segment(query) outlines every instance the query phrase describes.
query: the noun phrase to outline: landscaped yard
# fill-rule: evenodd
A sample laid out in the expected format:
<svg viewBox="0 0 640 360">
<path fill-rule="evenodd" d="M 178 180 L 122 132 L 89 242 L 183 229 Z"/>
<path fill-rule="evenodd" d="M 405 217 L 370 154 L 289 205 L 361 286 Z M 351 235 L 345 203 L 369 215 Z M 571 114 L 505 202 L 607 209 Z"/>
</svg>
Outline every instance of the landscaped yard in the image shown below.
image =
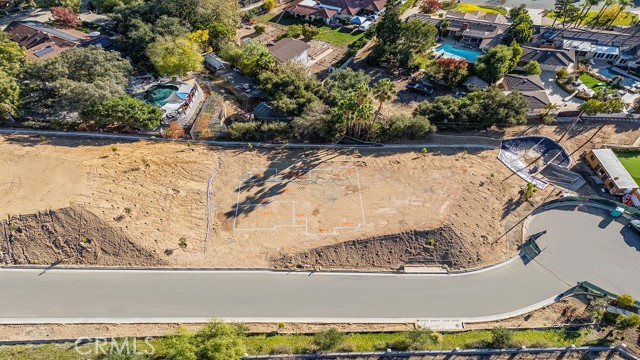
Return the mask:
<svg viewBox="0 0 640 360">
<path fill-rule="evenodd" d="M 637 184 L 640 184 L 640 152 L 619 152 L 615 153 L 625 168 L 633 178 Z"/>
<path fill-rule="evenodd" d="M 628 26 L 637 21 L 637 17 L 633 13 L 627 12 L 622 12 L 611 25 L 616 26 L 616 25 L 623 26 Z M 582 24 L 584 25 L 589 24 L 595 19 L 598 14 L 598 11 L 589 11 L 586 18 Z M 552 19 L 556 18 L 553 12 L 548 12 L 546 16 Z M 558 20 L 562 20 L 559 17 Z"/>
<path fill-rule="evenodd" d="M 349 45 L 364 36 L 364 32 L 353 28 L 339 27 L 334 28 L 323 25 L 318 27 L 320 32 L 314 38 L 318 40 L 325 41 L 333 45 L 344 47 Z M 278 13 L 268 13 L 255 17 L 254 20 L 258 22 L 278 26 L 283 28 L 288 26 L 295 25 L 305 24 L 305 22 L 288 14 Z"/>
<path fill-rule="evenodd" d="M 487 13 L 500 13 L 504 15 L 508 14 L 507 13 L 507 9 L 495 6 L 487 6 L 472 4 L 462 3 L 455 9 L 456 11 L 469 12 L 474 12 L 479 11 Z"/>
<path fill-rule="evenodd" d="M 595 91 L 596 91 L 602 88 L 612 88 L 609 84 L 598 79 L 586 73 L 583 73 L 579 78 L 586 86 Z"/>
</svg>

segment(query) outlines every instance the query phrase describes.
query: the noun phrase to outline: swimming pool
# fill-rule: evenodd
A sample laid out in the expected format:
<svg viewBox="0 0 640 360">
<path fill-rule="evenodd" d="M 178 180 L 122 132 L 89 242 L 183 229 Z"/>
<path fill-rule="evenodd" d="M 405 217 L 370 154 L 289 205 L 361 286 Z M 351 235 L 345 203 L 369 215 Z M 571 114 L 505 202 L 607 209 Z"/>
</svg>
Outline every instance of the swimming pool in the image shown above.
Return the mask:
<svg viewBox="0 0 640 360">
<path fill-rule="evenodd" d="M 171 85 L 157 85 L 149 89 L 145 98 L 150 104 L 156 106 L 161 107 L 167 103 L 166 99 L 170 97 L 174 93 L 178 90 L 178 87 Z"/>
<path fill-rule="evenodd" d="M 596 72 L 601 75 L 611 79 L 619 75 L 622 76 L 623 80 L 622 80 L 621 84 L 625 86 L 632 87 L 637 82 L 635 79 L 624 76 L 624 75 L 617 72 L 611 68 L 599 68 Z"/>
<path fill-rule="evenodd" d="M 436 52 L 440 52 L 444 53 L 444 56 L 451 57 L 463 58 L 469 62 L 476 62 L 481 54 L 480 52 L 476 50 L 457 48 L 450 44 L 442 44 L 436 48 Z"/>
</svg>

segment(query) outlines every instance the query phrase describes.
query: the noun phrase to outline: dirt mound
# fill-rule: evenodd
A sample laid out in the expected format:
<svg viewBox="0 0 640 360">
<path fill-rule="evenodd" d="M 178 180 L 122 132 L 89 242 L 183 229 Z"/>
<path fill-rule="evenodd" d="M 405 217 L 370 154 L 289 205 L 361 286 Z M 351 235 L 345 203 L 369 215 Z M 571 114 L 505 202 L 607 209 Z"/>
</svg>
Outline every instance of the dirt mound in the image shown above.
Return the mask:
<svg viewBox="0 0 640 360">
<path fill-rule="evenodd" d="M 291 255 L 286 255 L 273 259 L 273 266 L 277 268 L 309 268 L 320 267 L 324 269 L 338 268 L 343 269 L 381 268 L 396 269 L 403 265 L 442 265 L 451 268 L 460 268 L 474 266 L 478 260 L 478 254 L 474 251 L 469 250 L 461 239 L 449 225 L 430 230 L 414 230 L 395 234 L 352 241 L 321 247 Z"/>
<path fill-rule="evenodd" d="M 134 243 L 118 228 L 110 227 L 102 220 L 87 210 L 77 207 L 70 207 L 56 210 L 27 215 L 15 216 L 0 222 L 0 232 L 1 236 L 0 253 L 3 263 L 17 265 L 47 265 L 56 264 L 71 265 L 75 264 L 109 266 L 156 266 L 167 265 L 156 254 Z"/>
</svg>

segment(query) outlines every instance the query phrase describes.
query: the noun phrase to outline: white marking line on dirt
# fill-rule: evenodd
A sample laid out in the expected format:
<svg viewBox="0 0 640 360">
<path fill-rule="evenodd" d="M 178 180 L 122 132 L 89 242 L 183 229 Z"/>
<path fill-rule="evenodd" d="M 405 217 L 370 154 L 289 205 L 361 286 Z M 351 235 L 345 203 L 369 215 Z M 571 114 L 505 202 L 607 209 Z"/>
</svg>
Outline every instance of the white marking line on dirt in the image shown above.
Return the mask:
<svg viewBox="0 0 640 360">
<path fill-rule="evenodd" d="M 306 168 L 296 169 L 296 172 L 300 172 L 307 176 L 309 179 L 298 178 L 303 182 L 311 184 L 315 178 L 315 173 L 320 171 L 325 172 L 332 172 L 336 170 L 353 170 L 356 176 L 356 180 L 362 216 L 362 222 L 356 226 L 334 226 L 330 232 L 312 233 L 309 232 L 309 224 L 307 215 L 304 218 L 305 224 L 296 224 L 296 201 L 272 201 L 266 204 L 262 203 L 251 203 L 240 206 L 240 195 L 244 186 L 248 183 L 258 182 L 262 176 L 256 178 L 256 174 L 264 174 L 265 172 L 274 171 L 275 175 L 274 179 L 262 180 L 268 182 L 277 182 L 281 183 L 289 181 L 283 179 L 279 173 L 277 168 L 266 168 L 264 172 L 259 169 L 253 169 L 243 175 L 239 183 L 237 190 L 238 194 L 233 226 L 233 231 L 275 231 L 280 228 L 295 227 L 304 228 L 306 237 L 314 236 L 320 237 L 340 234 L 339 230 L 356 230 L 362 228 L 366 223 L 361 185 L 359 177 L 359 171 L 356 167 L 349 165 L 341 165 L 335 167 L 324 169 L 308 169 Z M 242 228 L 237 226 L 237 219 L 241 207 L 271 206 L 280 203 L 291 203 L 293 211 L 292 225 L 274 225 L 270 228 Z"/>
</svg>

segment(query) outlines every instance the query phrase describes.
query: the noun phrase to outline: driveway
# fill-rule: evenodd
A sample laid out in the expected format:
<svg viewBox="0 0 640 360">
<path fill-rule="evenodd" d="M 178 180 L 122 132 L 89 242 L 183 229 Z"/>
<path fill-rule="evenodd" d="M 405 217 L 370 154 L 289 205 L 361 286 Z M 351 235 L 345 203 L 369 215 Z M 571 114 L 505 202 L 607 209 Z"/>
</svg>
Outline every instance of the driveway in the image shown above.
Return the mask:
<svg viewBox="0 0 640 360">
<path fill-rule="evenodd" d="M 556 77 L 555 72 L 551 71 L 543 71 L 540 75 L 540 77 L 548 94 L 550 101 L 561 106 L 560 111 L 570 111 L 577 110 L 578 106 L 584 101 L 573 97 L 567 101 L 563 100 L 570 95 L 558 86 L 555 81 Z"/>
<path fill-rule="evenodd" d="M 409 322 L 432 319 L 448 319 L 458 321 L 483 321 L 508 317 L 527 312 L 553 302 L 561 294 L 584 279 L 613 292 L 628 293 L 640 299 L 637 279 L 640 274 L 640 240 L 637 234 L 626 229 L 623 224 L 612 220 L 602 210 L 586 212 L 568 208 L 551 210 L 535 215 L 529 225 L 530 234 L 548 230 L 539 240 L 542 253 L 532 261 L 525 262 L 521 258 L 481 271 L 463 274 L 410 275 L 406 274 L 242 271 L 85 270 L 0 269 L 0 323 L 119 322 L 174 322 L 205 321 L 211 318 L 242 321 Z"/>
</svg>

